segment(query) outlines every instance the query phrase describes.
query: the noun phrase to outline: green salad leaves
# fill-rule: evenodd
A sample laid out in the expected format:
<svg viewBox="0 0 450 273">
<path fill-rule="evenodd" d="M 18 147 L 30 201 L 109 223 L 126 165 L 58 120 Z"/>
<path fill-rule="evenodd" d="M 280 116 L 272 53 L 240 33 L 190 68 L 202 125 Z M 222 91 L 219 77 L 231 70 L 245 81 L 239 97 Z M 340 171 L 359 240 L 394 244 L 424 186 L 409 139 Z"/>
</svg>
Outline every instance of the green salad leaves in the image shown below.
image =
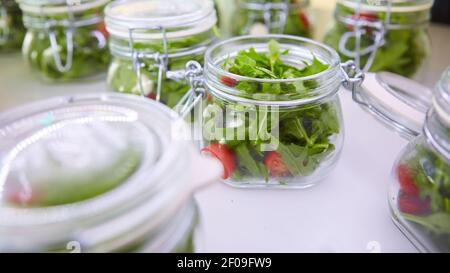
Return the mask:
<svg viewBox="0 0 450 273">
<path fill-rule="evenodd" d="M 237 10 L 233 19 L 234 25 L 233 23 L 232 31 L 234 35 L 260 34 L 261 26 L 266 33 L 280 33 L 305 37 L 312 37 L 312 26 L 304 6 L 305 2 L 304 0 L 291 0 L 288 8 L 288 12 L 286 16 L 286 20 L 284 25 L 280 25 L 281 19 L 282 18 L 281 11 L 277 9 L 273 9 L 271 12 L 271 25 L 265 27 L 264 10 L 254 10 L 245 8 L 245 4 L 250 3 L 258 3 L 262 5 L 266 4 L 267 2 L 271 2 L 275 4 L 283 3 L 287 1 L 281 0 L 264 1 L 258 0 L 237 0 L 236 3 Z"/>
<path fill-rule="evenodd" d="M 405 219 L 415 224 L 426 236 L 430 238 L 439 251 L 446 252 L 450 252 L 450 165 L 447 161 L 425 146 L 417 143 L 411 157 L 405 161 L 404 165 L 398 166 L 398 177 L 401 188 L 399 196 L 399 209 Z"/>
<path fill-rule="evenodd" d="M 204 149 L 219 158 L 230 173 L 233 179 L 239 181 L 274 181 L 279 184 L 301 181 L 311 175 L 321 166 L 327 163 L 336 153 L 338 149 L 335 144 L 341 132 L 339 104 L 336 97 L 331 98 L 321 102 L 291 107 L 261 106 L 222 100 L 216 97 L 204 112 L 204 138 L 211 144 Z M 328 69 L 328 65 L 323 63 L 314 56 L 310 62 L 303 62 L 304 66 L 291 65 L 282 59 L 290 54 L 275 41 L 270 41 L 267 46 L 267 52 L 258 52 L 253 48 L 240 51 L 233 59 L 229 59 L 222 65 L 225 69 L 234 74 L 255 79 L 295 79 L 320 73 Z M 279 83 L 280 82 L 237 81 L 222 75 L 220 80 L 224 84 L 239 90 L 239 96 L 250 98 L 254 100 L 285 100 L 311 97 L 312 89 L 318 84 L 314 80 L 301 81 L 302 79 Z M 217 144 L 222 145 L 221 149 L 216 148 Z M 218 124 L 218 116 L 223 116 Z"/>
</svg>

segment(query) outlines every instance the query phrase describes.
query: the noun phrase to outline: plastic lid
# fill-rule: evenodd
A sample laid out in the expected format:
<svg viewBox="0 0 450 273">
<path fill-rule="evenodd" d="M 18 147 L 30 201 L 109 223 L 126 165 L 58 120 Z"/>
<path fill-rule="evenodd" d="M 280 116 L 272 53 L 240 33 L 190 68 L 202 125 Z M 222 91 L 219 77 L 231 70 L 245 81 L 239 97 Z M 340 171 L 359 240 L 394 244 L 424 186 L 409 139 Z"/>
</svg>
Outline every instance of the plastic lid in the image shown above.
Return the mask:
<svg viewBox="0 0 450 273">
<path fill-rule="evenodd" d="M 359 4 L 361 3 L 361 9 L 365 11 L 380 12 L 386 12 L 388 7 L 388 2 L 391 2 L 392 6 L 391 7 L 391 11 L 395 13 L 408 12 L 416 12 L 426 10 L 431 8 L 433 4 L 434 0 L 338 0 L 339 3 L 353 9 L 357 9 Z"/>
<path fill-rule="evenodd" d="M 77 96 L 68 98 L 48 100 L 0 115 L 0 157 L 1 161 L 0 176 L 0 206 L 27 207 L 40 207 L 61 205 L 83 201 L 109 191 L 128 181 L 137 178 L 142 172 L 149 176 L 153 168 L 158 165 L 159 160 L 169 148 L 171 138 L 166 136 L 170 134 L 171 113 L 154 107 L 151 112 L 143 107 L 150 105 L 132 100 L 128 97 L 106 96 Z"/>
<path fill-rule="evenodd" d="M 0 115 L 0 251 L 54 251 L 73 240 L 82 244 L 86 251 L 114 251 L 141 238 L 142 234 L 157 233 L 180 209 L 195 189 L 218 179 L 220 175 L 220 167 L 213 161 L 200 157 L 189 139 L 184 137 L 189 131 L 184 121 L 173 111 L 160 103 L 136 96 L 120 94 L 89 94 L 50 99 L 24 106 Z"/>
<path fill-rule="evenodd" d="M 359 92 L 366 108 L 386 125 L 405 137 L 410 138 L 419 135 L 424 124 L 426 113 L 431 104 L 432 91 L 426 87 L 414 81 L 396 74 L 388 72 L 381 72 L 377 73 L 367 73 Z"/>
<path fill-rule="evenodd" d="M 159 39 L 163 38 L 160 28 L 165 29 L 168 38 L 178 38 L 193 35 L 204 32 L 212 28 L 216 24 L 217 18 L 212 0 L 133 0 L 131 1 L 115 1 L 107 5 L 105 12 L 105 19 L 107 30 L 111 35 L 126 39 L 130 38 L 130 29 L 133 29 L 133 38 L 138 40 Z"/>
</svg>

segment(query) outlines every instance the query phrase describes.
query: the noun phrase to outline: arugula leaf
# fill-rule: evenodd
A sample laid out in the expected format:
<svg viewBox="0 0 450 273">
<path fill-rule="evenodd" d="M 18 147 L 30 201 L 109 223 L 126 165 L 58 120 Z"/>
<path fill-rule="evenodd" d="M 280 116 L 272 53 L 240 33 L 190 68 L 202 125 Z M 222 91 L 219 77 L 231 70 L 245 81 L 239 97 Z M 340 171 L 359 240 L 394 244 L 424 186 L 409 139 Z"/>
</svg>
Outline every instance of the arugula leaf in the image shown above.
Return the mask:
<svg viewBox="0 0 450 273">
<path fill-rule="evenodd" d="M 235 152 L 239 163 L 239 166 L 249 172 L 251 176 L 256 177 L 263 177 L 266 181 L 268 178 L 268 172 L 264 165 L 260 162 L 256 161 L 252 156 L 249 147 L 245 144 L 241 144 L 235 148 Z"/>
</svg>

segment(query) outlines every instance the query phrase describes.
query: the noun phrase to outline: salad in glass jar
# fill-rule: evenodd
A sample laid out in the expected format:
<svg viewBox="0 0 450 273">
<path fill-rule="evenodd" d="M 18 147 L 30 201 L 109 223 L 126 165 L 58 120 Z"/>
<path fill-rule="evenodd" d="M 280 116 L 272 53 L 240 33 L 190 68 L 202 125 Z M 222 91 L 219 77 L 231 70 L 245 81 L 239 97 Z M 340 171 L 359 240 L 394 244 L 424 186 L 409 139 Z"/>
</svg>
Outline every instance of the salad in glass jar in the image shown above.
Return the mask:
<svg viewBox="0 0 450 273">
<path fill-rule="evenodd" d="M 48 99 L 27 105 L 0 114 L 0 218 L 0 252 L 194 252 L 194 233 L 199 220 L 193 195 L 194 191 L 219 177 L 220 167 L 213 161 L 200 156 L 190 141 L 175 135 L 172 129 L 176 127 L 178 134 L 187 131 L 187 126 L 175 113 L 161 104 L 134 96 L 118 94 L 90 94 Z"/>
<path fill-rule="evenodd" d="M 55 81 L 70 81 L 90 77 L 102 73 L 106 70 L 109 59 L 108 46 L 108 37 L 103 20 L 103 9 L 108 0 L 81 0 L 79 4 L 75 5 L 68 4 L 65 0 L 57 1 L 43 1 L 19 0 L 20 7 L 23 13 L 24 24 L 27 29 L 22 49 L 23 54 L 30 65 L 36 71 L 46 80 Z"/>
<path fill-rule="evenodd" d="M 106 27 L 111 34 L 110 41 L 110 50 L 113 57 L 108 70 L 108 85 L 115 91 L 138 95 L 157 100 L 171 107 L 177 104 L 190 88 L 184 77 L 184 69 L 187 62 L 193 60 L 202 63 L 205 50 L 218 36 L 216 25 L 217 19 L 214 4 L 211 0 L 194 0 L 190 1 L 172 0 L 133 0 L 131 1 L 116 1 L 108 5 L 106 9 Z"/>
<path fill-rule="evenodd" d="M 258 36 L 244 36 L 228 40 L 212 47 L 206 52 L 205 83 L 209 92 L 208 105 L 203 112 L 203 127 L 204 147 L 201 151 L 220 160 L 224 166 L 223 177 L 229 185 L 240 187 L 282 187 L 305 188 L 313 185 L 327 175 L 336 162 L 342 147 L 343 129 L 340 104 L 337 94 L 341 81 L 341 73 L 338 55 L 334 50 L 311 40 L 281 35 Z"/>
<path fill-rule="evenodd" d="M 343 60 L 354 59 L 356 63 L 361 69 L 372 72 L 387 71 L 408 77 L 416 76 L 430 55 L 431 47 L 428 28 L 433 0 L 390 1 L 383 5 L 373 5 L 365 1 L 353 0 L 339 0 L 336 6 L 335 15 L 336 22 L 324 38 L 324 42 L 337 50 Z"/>
<path fill-rule="evenodd" d="M 0 3 L 0 52 L 5 51 L 17 50 L 21 47 L 25 31 L 22 21 L 22 14 L 17 3 L 13 0 L 2 0 Z"/>
<path fill-rule="evenodd" d="M 286 34 L 307 37 L 311 37 L 313 28 L 308 10 L 309 0 L 234 0 L 236 8 L 233 18 L 232 33 L 235 35 L 263 35 L 271 33 L 278 34 Z"/>
<path fill-rule="evenodd" d="M 450 68 L 438 84 L 434 93 L 433 104 L 427 115 L 422 134 L 407 146 L 396 163 L 393 170 L 393 180 L 390 191 L 390 203 L 394 221 L 415 245 L 419 250 L 429 252 L 450 252 L 450 110 L 450 102 L 449 98 L 450 90 Z"/>
</svg>

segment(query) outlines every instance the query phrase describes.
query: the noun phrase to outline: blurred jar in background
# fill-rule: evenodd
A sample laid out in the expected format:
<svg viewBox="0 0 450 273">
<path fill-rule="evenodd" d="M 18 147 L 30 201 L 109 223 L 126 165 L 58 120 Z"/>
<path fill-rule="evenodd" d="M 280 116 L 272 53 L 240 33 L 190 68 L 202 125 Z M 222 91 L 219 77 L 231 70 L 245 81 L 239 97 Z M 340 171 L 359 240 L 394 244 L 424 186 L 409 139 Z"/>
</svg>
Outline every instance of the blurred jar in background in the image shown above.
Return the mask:
<svg viewBox="0 0 450 273">
<path fill-rule="evenodd" d="M 173 108 L 191 88 L 185 80 L 184 68 L 187 62 L 193 60 L 202 63 L 204 53 L 207 47 L 217 39 L 217 31 L 216 27 L 217 17 L 212 0 L 153 0 L 130 0 L 128 1 L 113 1 L 105 8 L 105 16 L 106 27 L 110 35 L 110 50 L 112 58 L 108 71 L 107 82 L 111 89 L 117 92 L 139 95 L 161 102 Z"/>
<path fill-rule="evenodd" d="M 24 23 L 27 29 L 22 49 L 23 55 L 34 70 L 40 74 L 45 80 L 54 81 L 71 81 L 89 77 L 105 72 L 109 61 L 108 42 L 108 37 L 103 20 L 103 8 L 109 0 L 79 0 L 79 4 L 70 4 L 64 0 L 43 0 L 39 1 L 29 0 L 19 0 L 19 4 L 24 16 Z"/>
<path fill-rule="evenodd" d="M 340 54 L 343 60 L 355 59 L 356 64 L 364 70 L 373 72 L 382 71 L 388 71 L 408 77 L 417 76 L 427 60 L 431 52 L 431 44 L 428 30 L 431 14 L 431 8 L 434 0 L 426 0 L 394 1 L 387 5 L 372 5 L 360 0 L 338 0 L 334 14 L 336 22 L 332 28 L 327 34 L 324 41 L 336 49 Z"/>
<path fill-rule="evenodd" d="M 20 49 L 25 34 L 25 30 L 23 26 L 22 19 L 22 15 L 18 5 L 15 1 L 11 0 L 2 0 L 0 3 L 0 51 L 8 51 Z"/>
<path fill-rule="evenodd" d="M 276 34 L 286 34 L 307 37 L 312 37 L 312 26 L 308 9 L 309 5 L 309 0 L 274 0 L 270 1 L 262 0 L 234 0 L 235 10 L 233 17 L 232 34 L 236 36 L 241 35 L 263 35 L 271 33 Z"/>
<path fill-rule="evenodd" d="M 402 231 L 421 252 L 450 252 L 450 98 L 450 67 L 435 87 L 432 105 L 429 110 L 421 134 L 403 150 L 393 169 L 393 178 L 390 185 L 389 198 L 393 220 Z"/>
</svg>

